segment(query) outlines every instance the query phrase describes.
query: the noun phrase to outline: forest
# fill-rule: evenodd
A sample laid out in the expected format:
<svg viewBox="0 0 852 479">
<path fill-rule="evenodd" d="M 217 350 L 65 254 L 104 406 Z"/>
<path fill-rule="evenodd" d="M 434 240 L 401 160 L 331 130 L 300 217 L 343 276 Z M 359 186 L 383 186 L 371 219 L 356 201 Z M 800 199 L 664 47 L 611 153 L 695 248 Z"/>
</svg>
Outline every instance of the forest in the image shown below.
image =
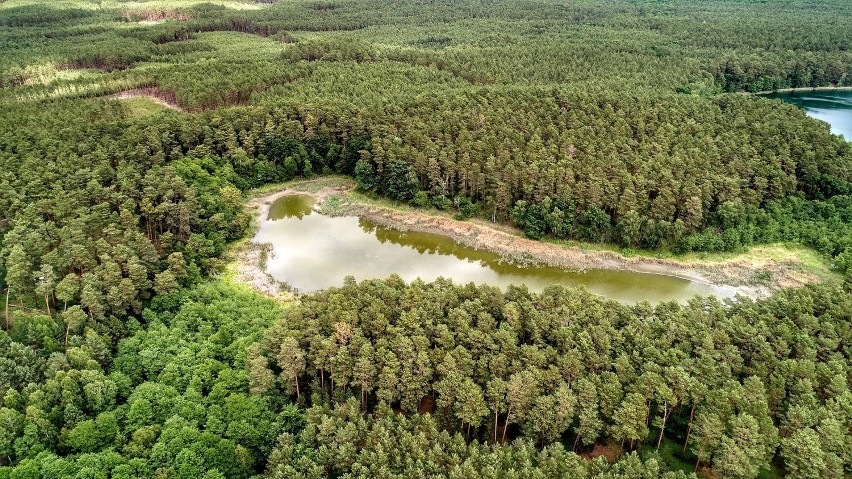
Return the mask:
<svg viewBox="0 0 852 479">
<path fill-rule="evenodd" d="M 666 2 L 569 0 L 399 1 L 394 0 L 151 2 L 8 0 L 0 3 L 0 347 L 0 479 L 46 478 L 619 477 L 843 478 L 852 474 L 852 290 L 852 145 L 794 106 L 752 94 L 786 88 L 852 86 L 852 4 L 843 0 Z M 254 227 L 245 203 L 253 189 L 328 174 L 348 175 L 370 196 L 517 229 L 534 240 L 579 242 L 671 254 L 741 252 L 756 244 L 800 244 L 816 250 L 843 279 L 776 293 L 761 300 L 696 298 L 686 304 L 622 305 L 579 290 L 552 287 L 542 293 L 453 283 L 450 279 L 406 284 L 396 277 L 356 282 L 284 303 L 262 296 L 226 276 L 229 253 Z"/>
</svg>

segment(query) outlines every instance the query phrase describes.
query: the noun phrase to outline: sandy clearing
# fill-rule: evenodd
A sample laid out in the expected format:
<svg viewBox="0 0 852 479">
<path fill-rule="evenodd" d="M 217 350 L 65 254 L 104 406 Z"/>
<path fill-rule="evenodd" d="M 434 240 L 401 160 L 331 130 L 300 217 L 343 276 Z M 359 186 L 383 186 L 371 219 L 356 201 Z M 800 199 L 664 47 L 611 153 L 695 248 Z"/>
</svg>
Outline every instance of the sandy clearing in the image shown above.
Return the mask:
<svg viewBox="0 0 852 479">
<path fill-rule="evenodd" d="M 186 110 L 182 108 L 174 101 L 169 99 L 156 88 L 140 88 L 138 89 L 126 90 L 115 94 L 104 97 L 108 99 L 123 100 L 135 98 L 146 98 L 172 110 L 186 113 Z"/>
</svg>

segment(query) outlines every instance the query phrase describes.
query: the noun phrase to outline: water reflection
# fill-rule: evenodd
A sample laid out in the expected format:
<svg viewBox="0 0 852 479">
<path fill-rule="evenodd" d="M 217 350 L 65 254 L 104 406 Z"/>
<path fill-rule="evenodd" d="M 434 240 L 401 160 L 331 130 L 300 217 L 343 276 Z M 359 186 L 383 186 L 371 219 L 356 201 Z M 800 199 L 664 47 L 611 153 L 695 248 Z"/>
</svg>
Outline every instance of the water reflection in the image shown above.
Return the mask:
<svg viewBox="0 0 852 479">
<path fill-rule="evenodd" d="M 795 105 L 801 108 L 810 116 L 829 123 L 832 133 L 843 136 L 848 141 L 852 141 L 852 90 L 820 90 L 816 91 L 799 91 L 768 94 L 766 98 L 776 98 Z"/>
<path fill-rule="evenodd" d="M 311 214 L 314 201 L 312 197 L 304 195 L 288 195 L 282 197 L 275 201 L 270 206 L 267 216 L 267 220 L 277 220 L 287 218 L 296 218 L 301 219 L 305 216 Z"/>
<path fill-rule="evenodd" d="M 647 299 L 653 303 L 669 300 L 683 301 L 697 294 L 730 297 L 732 293 L 730 289 L 714 287 L 673 277 L 624 271 L 596 270 L 580 273 L 549 267 L 522 267 L 502 261 L 497 254 L 466 247 L 445 236 L 412 231 L 404 232 L 376 225 L 367 220 L 354 217 L 329 217 L 310 210 L 312 203 L 308 197 L 290 196 L 278 200 L 270 209 L 269 219 L 262 224 L 254 241 L 272 244 L 272 254 L 267 262 L 267 269 L 272 276 L 293 286 L 304 293 L 342 285 L 344 276 L 351 275 L 357 279 L 384 278 L 396 273 L 407 282 L 419 278 L 429 282 L 443 276 L 459 283 L 488 284 L 504 288 L 510 284 L 524 284 L 534 291 L 540 291 L 552 284 L 583 286 L 595 293 L 611 298 L 632 303 Z"/>
</svg>

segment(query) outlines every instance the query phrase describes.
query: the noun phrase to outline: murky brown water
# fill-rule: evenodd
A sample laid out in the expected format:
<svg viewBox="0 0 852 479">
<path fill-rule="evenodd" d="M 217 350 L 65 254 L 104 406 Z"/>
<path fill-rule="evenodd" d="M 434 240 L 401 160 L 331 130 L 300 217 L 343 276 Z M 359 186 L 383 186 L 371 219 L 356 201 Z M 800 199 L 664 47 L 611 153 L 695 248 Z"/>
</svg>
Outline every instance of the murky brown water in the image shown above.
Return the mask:
<svg viewBox="0 0 852 479">
<path fill-rule="evenodd" d="M 671 300 L 683 302 L 696 295 L 734 296 L 731 289 L 663 275 L 611 270 L 593 270 L 581 273 L 550 267 L 521 267 L 500 261 L 499 255 L 466 247 L 443 235 L 415 232 L 402 232 L 380 226 L 356 217 L 330 217 L 311 211 L 312 199 L 306 196 L 284 196 L 271 205 L 268 218 L 262 225 L 253 241 L 272 244 L 272 252 L 267 263 L 267 270 L 275 279 L 286 282 L 304 293 L 342 285 L 345 276 L 350 275 L 358 279 L 385 278 L 395 273 L 408 282 L 417 278 L 429 281 L 441 276 L 451 278 L 457 285 L 471 282 L 504 287 L 510 284 L 526 284 L 532 291 L 539 291 L 554 283 L 573 286 L 584 286 L 590 291 L 616 300 L 632 303 L 647 300 L 653 303 Z"/>
</svg>

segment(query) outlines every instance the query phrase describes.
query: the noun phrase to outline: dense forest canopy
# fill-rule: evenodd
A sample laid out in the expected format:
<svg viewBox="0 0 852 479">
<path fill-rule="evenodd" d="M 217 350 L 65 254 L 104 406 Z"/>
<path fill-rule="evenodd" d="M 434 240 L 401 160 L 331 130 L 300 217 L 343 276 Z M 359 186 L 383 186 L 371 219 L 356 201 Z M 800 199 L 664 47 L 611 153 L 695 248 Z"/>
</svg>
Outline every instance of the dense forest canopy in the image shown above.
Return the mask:
<svg viewBox="0 0 852 479">
<path fill-rule="evenodd" d="M 4 3 L 4 55 L 0 60 L 1 100 L 18 112 L 22 104 L 77 109 L 79 99 L 139 88 L 191 111 L 215 111 L 205 130 L 177 137 L 178 125 L 156 126 L 166 160 L 211 153 L 232 163 L 257 160 L 269 135 L 282 136 L 303 143 L 328 141 L 345 147 L 353 137 L 368 137 L 357 164 L 338 161 L 340 149 L 322 150 L 323 162 L 311 160 L 310 175 L 332 170 L 356 175 L 364 189 L 423 206 L 464 209 L 462 216 L 479 216 L 516 225 L 534 239 L 548 236 L 634 247 L 697 251 L 736 250 L 754 243 L 799 240 L 833 258 L 848 249 L 850 146 L 793 107 L 773 101 L 720 93 L 852 84 L 848 2 L 789 3 L 711 2 L 606 2 L 352 2 L 219 5 L 91 5 Z M 223 145 L 213 152 L 193 150 L 210 133 Z M 305 158 L 294 158 L 300 175 Z M 843 271 L 849 261 L 842 258 L 836 263 Z M 225 114 L 221 107 L 244 106 Z"/>
<path fill-rule="evenodd" d="M 750 477 L 767 462 L 780 444 L 787 465 L 797 460 L 791 442 L 806 434 L 830 443 L 843 438 L 848 420 L 849 335 L 843 324 L 848 325 L 852 298 L 847 290 L 822 289 L 819 301 L 811 290 L 780 293 L 771 301 L 757 304 L 744 301 L 727 309 L 714 300 L 695 300 L 685 307 L 669 304 L 629 308 L 556 286 L 537 295 L 511 287 L 504 293 L 491 287 L 455 286 L 446 281 L 405 285 L 397 277 L 385 281 L 353 283 L 312 296 L 286 314 L 249 353 L 249 385 L 256 394 L 278 397 L 283 393 L 325 404 L 370 409 L 374 406 L 432 413 L 438 424 L 486 443 L 501 443 L 517 433 L 542 445 L 562 440 L 576 448 L 608 437 L 632 448 L 653 430 L 657 449 L 666 437 L 691 448 L 698 461 L 708 462 L 720 477 Z M 846 452 L 815 445 L 825 465 L 820 477 L 842 477 Z M 316 431 L 305 429 L 309 442 L 326 440 L 324 424 Z M 316 461 L 331 471 L 342 469 L 334 460 Z M 799 308 L 791 317 L 776 308 L 792 304 Z M 302 454 L 285 443 L 293 462 Z M 367 424 L 363 433 L 370 437 L 373 425 Z M 362 464 L 376 472 L 381 465 Z M 336 448 L 340 438 L 331 434 Z"/>
<path fill-rule="evenodd" d="M 693 472 L 745 478 L 781 473 L 794 477 L 845 477 L 852 473 L 849 286 L 830 285 L 783 292 L 761 302 L 697 299 L 687 305 L 625 306 L 559 287 L 536 296 L 520 289 L 376 281 L 330 290 L 287 307 L 209 276 L 221 273 L 228 244 L 244 237 L 252 221 L 243 205 L 250 188 L 329 173 L 350 174 L 361 190 L 403 202 L 516 226 L 532 239 L 567 239 L 673 251 L 736 251 L 753 244 L 796 241 L 819 251 L 848 279 L 852 274 L 852 145 L 790 104 L 746 94 L 783 88 L 852 86 L 852 3 L 844 0 L 782 1 L 395 1 L 391 0 L 162 2 L 6 0 L 0 4 L 0 278 L 4 303 L 0 348 L 0 478 L 97 477 L 413 477 L 426 470 L 435 477 L 676 477 Z M 584 459 L 601 447 L 625 451 L 617 462 Z M 116 94 L 152 96 L 170 108 L 144 100 L 111 100 Z"/>
<path fill-rule="evenodd" d="M 786 291 L 760 303 L 743 300 L 727 308 L 714 299 L 696 299 L 683 307 L 676 304 L 626 306 L 579 291 L 555 287 L 537 295 L 525 290 L 453 285 L 449 280 L 409 285 L 394 277 L 331 289 L 287 308 L 254 293 L 218 282 L 156 297 L 140 318 L 127 321 L 126 337 L 116 347 L 76 305 L 54 319 L 43 313 L 17 314 L 9 331 L 0 331 L 2 383 L 8 390 L 0 403 L 0 459 L 15 468 L 0 467 L 0 477 L 246 478 L 265 471 L 269 477 L 422 477 L 425 470 L 432 477 L 685 477 L 694 465 L 722 477 L 754 477 L 780 459 L 790 477 L 845 477 L 850 469 L 849 438 L 851 395 L 848 387 L 852 306 L 850 288 L 823 286 Z M 628 451 L 611 466 L 601 457 L 589 463 L 578 454 L 598 444 L 622 445 Z"/>
</svg>

